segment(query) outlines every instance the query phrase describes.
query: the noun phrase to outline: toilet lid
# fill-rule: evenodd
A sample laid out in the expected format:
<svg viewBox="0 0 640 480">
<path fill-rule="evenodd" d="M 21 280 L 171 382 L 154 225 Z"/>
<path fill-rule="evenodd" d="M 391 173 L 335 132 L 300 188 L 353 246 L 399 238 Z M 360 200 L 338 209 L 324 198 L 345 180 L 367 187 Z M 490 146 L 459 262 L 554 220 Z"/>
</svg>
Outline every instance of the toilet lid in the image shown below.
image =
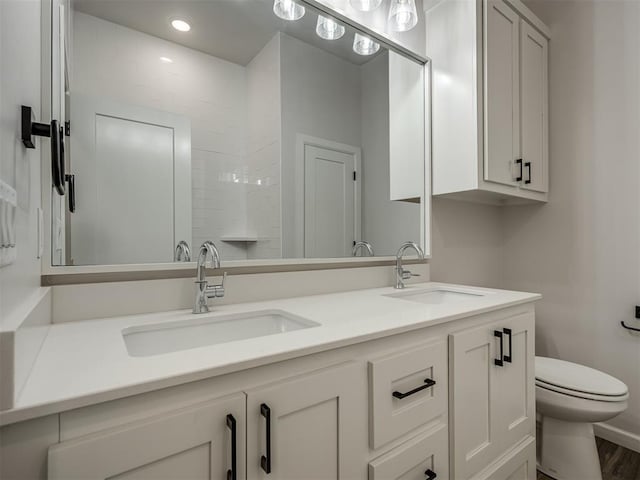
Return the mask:
<svg viewBox="0 0 640 480">
<path fill-rule="evenodd" d="M 545 384 L 578 393 L 584 393 L 593 395 L 610 396 L 625 396 L 628 392 L 628 388 L 623 382 L 607 374 L 595 369 L 581 365 L 557 359 L 545 357 L 535 357 L 535 375 L 537 383 Z"/>
</svg>

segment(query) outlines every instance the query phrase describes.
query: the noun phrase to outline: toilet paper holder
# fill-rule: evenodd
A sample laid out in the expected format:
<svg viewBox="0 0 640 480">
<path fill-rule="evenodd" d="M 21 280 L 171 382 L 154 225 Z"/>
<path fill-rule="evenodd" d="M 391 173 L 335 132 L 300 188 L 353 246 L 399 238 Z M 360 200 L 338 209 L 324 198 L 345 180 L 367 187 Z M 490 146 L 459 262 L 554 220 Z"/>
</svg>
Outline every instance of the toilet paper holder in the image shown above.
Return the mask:
<svg viewBox="0 0 640 480">
<path fill-rule="evenodd" d="M 624 321 L 621 321 L 620 323 L 622 327 L 628 330 L 634 331 L 636 332 L 640 332 L 640 328 L 637 328 L 626 325 Z M 635 317 L 636 319 L 640 319 L 640 305 L 636 305 L 635 308 Z"/>
</svg>

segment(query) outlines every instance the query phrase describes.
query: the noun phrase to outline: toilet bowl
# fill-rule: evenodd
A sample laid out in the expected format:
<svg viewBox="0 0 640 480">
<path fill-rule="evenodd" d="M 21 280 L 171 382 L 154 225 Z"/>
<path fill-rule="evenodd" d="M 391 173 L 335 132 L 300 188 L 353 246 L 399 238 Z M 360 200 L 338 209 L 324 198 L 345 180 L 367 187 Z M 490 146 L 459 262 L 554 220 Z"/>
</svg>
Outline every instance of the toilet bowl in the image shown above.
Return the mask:
<svg viewBox="0 0 640 480">
<path fill-rule="evenodd" d="M 599 460 L 593 430 L 593 423 L 605 421 L 621 413 L 627 408 L 628 388 L 623 382 L 607 374 L 588 367 L 556 359 L 544 357 L 535 357 L 536 392 L 536 408 L 542 419 L 538 465 L 538 469 L 547 475 L 558 480 L 602 480 Z"/>
</svg>

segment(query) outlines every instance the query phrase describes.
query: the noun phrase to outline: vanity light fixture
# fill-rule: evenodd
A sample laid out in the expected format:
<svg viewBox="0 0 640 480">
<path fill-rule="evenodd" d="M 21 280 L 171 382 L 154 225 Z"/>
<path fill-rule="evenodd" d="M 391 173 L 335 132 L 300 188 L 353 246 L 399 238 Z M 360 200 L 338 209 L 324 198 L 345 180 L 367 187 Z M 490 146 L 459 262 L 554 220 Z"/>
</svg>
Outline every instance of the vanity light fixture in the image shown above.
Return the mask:
<svg viewBox="0 0 640 480">
<path fill-rule="evenodd" d="M 171 23 L 172 27 L 177 30 L 181 32 L 186 32 L 190 31 L 191 27 L 190 24 L 183 20 L 179 19 L 175 19 L 171 21 Z"/>
<path fill-rule="evenodd" d="M 319 15 L 317 21 L 316 32 L 318 36 L 324 39 L 329 40 L 335 40 L 340 38 L 344 35 L 345 31 L 345 27 L 337 23 L 334 19 L 326 17 Z"/>
<path fill-rule="evenodd" d="M 355 9 L 362 12 L 369 12 L 374 10 L 378 8 L 383 0 L 350 0 L 351 6 Z"/>
<path fill-rule="evenodd" d="M 173 61 L 171 58 L 163 56 L 161 56 L 160 59 L 161 62 L 169 64 L 174 62 Z"/>
<path fill-rule="evenodd" d="M 296 3 L 292 0 L 274 0 L 273 11 L 275 15 L 284 20 L 290 21 L 294 21 L 298 20 L 304 16 L 305 12 L 305 7 Z"/>
<path fill-rule="evenodd" d="M 417 11 L 415 3 L 415 0 L 391 0 L 391 3 L 388 20 L 391 27 L 394 31 L 401 32 L 409 31 L 416 26 L 418 20 Z"/>
<path fill-rule="evenodd" d="M 375 53 L 379 50 L 380 46 L 379 44 L 368 37 L 360 34 L 356 33 L 354 38 L 353 47 L 354 52 L 360 55 L 371 55 Z"/>
</svg>

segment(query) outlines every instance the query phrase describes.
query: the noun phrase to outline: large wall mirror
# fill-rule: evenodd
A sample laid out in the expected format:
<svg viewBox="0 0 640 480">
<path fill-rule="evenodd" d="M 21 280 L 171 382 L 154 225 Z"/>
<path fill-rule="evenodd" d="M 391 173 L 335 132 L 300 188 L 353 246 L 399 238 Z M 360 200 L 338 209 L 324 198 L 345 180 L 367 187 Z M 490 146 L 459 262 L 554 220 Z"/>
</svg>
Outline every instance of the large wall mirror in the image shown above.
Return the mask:
<svg viewBox="0 0 640 480">
<path fill-rule="evenodd" d="M 428 216 L 425 211 L 426 102 L 426 65 L 370 30 L 359 31 L 343 16 L 330 16 L 322 5 L 286 0 L 75 0 L 64 3 L 60 20 L 63 119 L 67 122 L 65 145 L 66 171 L 75 186 L 73 212 L 70 208 L 68 187 L 64 197 L 53 191 L 51 256 L 53 265 L 108 265 L 164 263 L 193 260 L 200 245 L 209 239 L 217 245 L 224 262 L 259 264 L 262 260 L 335 258 L 393 255 L 404 240 L 425 244 Z M 387 19 L 388 0 L 379 5 Z"/>
</svg>

